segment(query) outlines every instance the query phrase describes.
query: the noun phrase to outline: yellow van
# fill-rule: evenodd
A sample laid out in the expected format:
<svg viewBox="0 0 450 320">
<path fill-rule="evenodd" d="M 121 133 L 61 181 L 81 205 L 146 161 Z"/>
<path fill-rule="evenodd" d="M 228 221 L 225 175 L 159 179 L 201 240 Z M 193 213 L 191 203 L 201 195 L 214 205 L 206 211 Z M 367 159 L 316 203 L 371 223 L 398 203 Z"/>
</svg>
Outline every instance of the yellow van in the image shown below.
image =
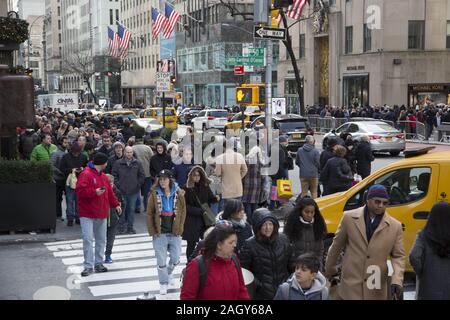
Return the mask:
<svg viewBox="0 0 450 320">
<path fill-rule="evenodd" d="M 450 196 L 450 151 L 442 152 L 428 153 L 433 147 L 405 151 L 405 159 L 393 163 L 375 172 L 345 192 L 329 195 L 316 200 L 322 214 L 326 221 L 329 234 L 329 240 L 333 238 L 341 219 L 344 211 L 355 209 L 364 205 L 364 196 L 369 187 L 376 183 L 386 186 L 390 195 L 390 200 L 386 210 L 391 215 L 401 222 L 404 230 L 404 240 L 405 252 L 408 257 L 417 234 L 424 226 L 431 208 L 436 202 L 443 201 L 449 202 Z M 407 271 L 413 271 L 408 258 L 407 259 Z"/>
<path fill-rule="evenodd" d="M 175 108 L 171 107 L 167 107 L 165 111 L 165 127 L 171 129 L 176 130 L 178 126 L 177 121 L 177 117 Z M 163 123 L 163 108 L 159 107 L 155 107 L 157 108 L 153 108 L 145 109 L 140 115 L 141 118 L 152 118 L 157 119 L 162 125 Z"/>
</svg>

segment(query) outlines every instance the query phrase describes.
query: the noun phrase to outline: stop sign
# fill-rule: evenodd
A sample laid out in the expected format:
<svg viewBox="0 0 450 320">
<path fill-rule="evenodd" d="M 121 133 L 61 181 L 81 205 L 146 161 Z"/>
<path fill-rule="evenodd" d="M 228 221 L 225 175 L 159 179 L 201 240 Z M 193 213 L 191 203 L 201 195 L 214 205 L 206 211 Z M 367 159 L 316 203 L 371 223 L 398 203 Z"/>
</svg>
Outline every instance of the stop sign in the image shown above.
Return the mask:
<svg viewBox="0 0 450 320">
<path fill-rule="evenodd" d="M 243 75 L 244 73 L 244 66 L 234 66 L 234 74 L 237 75 Z"/>
</svg>

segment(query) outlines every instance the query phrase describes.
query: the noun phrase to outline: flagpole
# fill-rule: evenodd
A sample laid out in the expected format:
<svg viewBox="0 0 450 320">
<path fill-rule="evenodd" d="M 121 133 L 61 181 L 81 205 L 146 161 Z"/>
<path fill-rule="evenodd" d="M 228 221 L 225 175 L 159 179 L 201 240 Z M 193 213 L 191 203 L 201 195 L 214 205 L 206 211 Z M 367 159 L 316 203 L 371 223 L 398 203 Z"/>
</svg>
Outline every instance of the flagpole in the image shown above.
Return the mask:
<svg viewBox="0 0 450 320">
<path fill-rule="evenodd" d="M 187 13 L 183 13 L 183 15 L 185 15 L 192 20 L 193 20 L 198 23 L 204 22 L 202 20 L 198 20 Z M 166 1 L 163 2 L 168 5 L 174 9 L 175 9 L 174 5 L 173 5 L 170 3 Z"/>
</svg>

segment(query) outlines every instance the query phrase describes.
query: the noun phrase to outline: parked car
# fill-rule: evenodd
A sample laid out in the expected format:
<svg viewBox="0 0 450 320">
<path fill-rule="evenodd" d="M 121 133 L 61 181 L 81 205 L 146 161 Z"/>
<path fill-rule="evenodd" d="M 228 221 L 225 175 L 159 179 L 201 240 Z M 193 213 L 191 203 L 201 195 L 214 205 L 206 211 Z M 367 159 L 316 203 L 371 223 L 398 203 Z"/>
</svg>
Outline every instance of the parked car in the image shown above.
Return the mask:
<svg viewBox="0 0 450 320">
<path fill-rule="evenodd" d="M 171 107 L 166 107 L 165 110 L 165 127 L 167 128 L 176 130 L 178 128 L 176 112 L 175 108 Z M 159 107 L 155 107 L 157 108 L 149 108 L 140 113 L 140 117 L 143 118 L 152 118 L 157 119 L 160 123 L 164 123 L 163 120 L 163 108 Z"/>
<path fill-rule="evenodd" d="M 260 112 L 256 113 L 249 113 L 245 112 L 243 117 L 242 113 L 238 113 L 233 116 L 230 120 L 230 121 L 225 124 L 224 129 L 227 130 L 234 130 L 239 132 L 242 128 L 242 120 L 244 117 L 244 128 L 248 128 L 254 120 L 262 115 Z"/>
<path fill-rule="evenodd" d="M 431 209 L 436 202 L 445 201 L 450 201 L 450 182 L 447 178 L 450 172 L 450 151 L 429 153 L 434 147 L 404 151 L 405 159 L 394 162 L 373 173 L 347 191 L 315 199 L 327 224 L 328 235 L 325 243 L 330 244 L 341 220 L 343 212 L 361 207 L 365 204 L 364 198 L 367 191 L 373 184 L 380 184 L 386 187 L 390 196 L 386 211 L 402 223 L 404 232 L 404 241 L 405 253 L 409 253 L 419 230 L 423 229 Z M 413 271 L 407 258 L 407 271 Z"/>
<path fill-rule="evenodd" d="M 103 113 L 103 116 L 111 116 L 115 118 L 117 118 L 122 117 L 123 119 L 127 118 L 131 120 L 137 119 L 136 118 L 136 116 L 134 112 L 130 110 L 123 109 L 123 110 L 110 111 L 106 112 Z"/>
<path fill-rule="evenodd" d="M 198 115 L 192 121 L 193 126 L 195 130 L 205 130 L 214 128 L 215 129 L 223 130 L 224 126 L 227 122 L 228 118 L 228 111 L 221 109 L 209 109 L 200 111 Z"/>
<path fill-rule="evenodd" d="M 179 117 L 179 123 L 187 125 L 192 123 L 192 119 L 196 117 L 202 110 L 203 109 L 191 108 L 185 108 L 180 114 L 178 117 Z"/>
<path fill-rule="evenodd" d="M 145 131 L 152 131 L 159 130 L 163 128 L 163 126 L 157 119 L 151 118 L 137 118 L 133 120 L 137 125 L 145 129 L 147 130 Z"/>
<path fill-rule="evenodd" d="M 343 133 L 347 133 L 351 134 L 352 138 L 356 140 L 360 139 L 362 135 L 368 135 L 373 152 L 388 152 L 393 156 L 398 156 L 401 152 L 405 150 L 406 146 L 405 134 L 401 132 L 389 124 L 379 120 L 369 120 L 365 119 L 360 121 L 351 121 L 346 123 L 326 134 L 323 139 L 323 143 L 325 146 L 329 138 L 339 136 Z"/>
<path fill-rule="evenodd" d="M 304 145 L 305 141 L 307 135 L 314 135 L 314 130 L 309 126 L 308 119 L 304 117 L 294 114 L 289 114 L 285 115 L 272 115 L 272 129 L 279 129 L 279 136 L 284 135 L 288 137 L 288 141 L 289 143 L 287 149 L 290 151 L 296 152 L 300 147 Z M 249 130 L 257 130 L 263 126 L 265 126 L 265 115 L 262 115 L 254 120 L 251 124 Z"/>
</svg>

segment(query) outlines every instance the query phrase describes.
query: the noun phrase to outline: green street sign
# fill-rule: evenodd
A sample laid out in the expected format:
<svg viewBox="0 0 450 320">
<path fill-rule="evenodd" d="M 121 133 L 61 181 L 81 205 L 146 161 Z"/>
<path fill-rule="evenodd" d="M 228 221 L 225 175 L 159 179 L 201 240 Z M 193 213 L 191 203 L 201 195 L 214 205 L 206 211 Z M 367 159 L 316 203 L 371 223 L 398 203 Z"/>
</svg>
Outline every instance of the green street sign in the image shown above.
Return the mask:
<svg viewBox="0 0 450 320">
<path fill-rule="evenodd" d="M 264 66 L 264 57 L 263 55 L 261 56 L 255 56 L 241 57 L 243 56 L 226 57 L 225 65 L 236 65 L 253 66 L 260 67 Z"/>
<path fill-rule="evenodd" d="M 250 56 L 254 56 L 264 58 L 264 48 L 249 48 L 248 51 L 248 55 Z"/>
</svg>

